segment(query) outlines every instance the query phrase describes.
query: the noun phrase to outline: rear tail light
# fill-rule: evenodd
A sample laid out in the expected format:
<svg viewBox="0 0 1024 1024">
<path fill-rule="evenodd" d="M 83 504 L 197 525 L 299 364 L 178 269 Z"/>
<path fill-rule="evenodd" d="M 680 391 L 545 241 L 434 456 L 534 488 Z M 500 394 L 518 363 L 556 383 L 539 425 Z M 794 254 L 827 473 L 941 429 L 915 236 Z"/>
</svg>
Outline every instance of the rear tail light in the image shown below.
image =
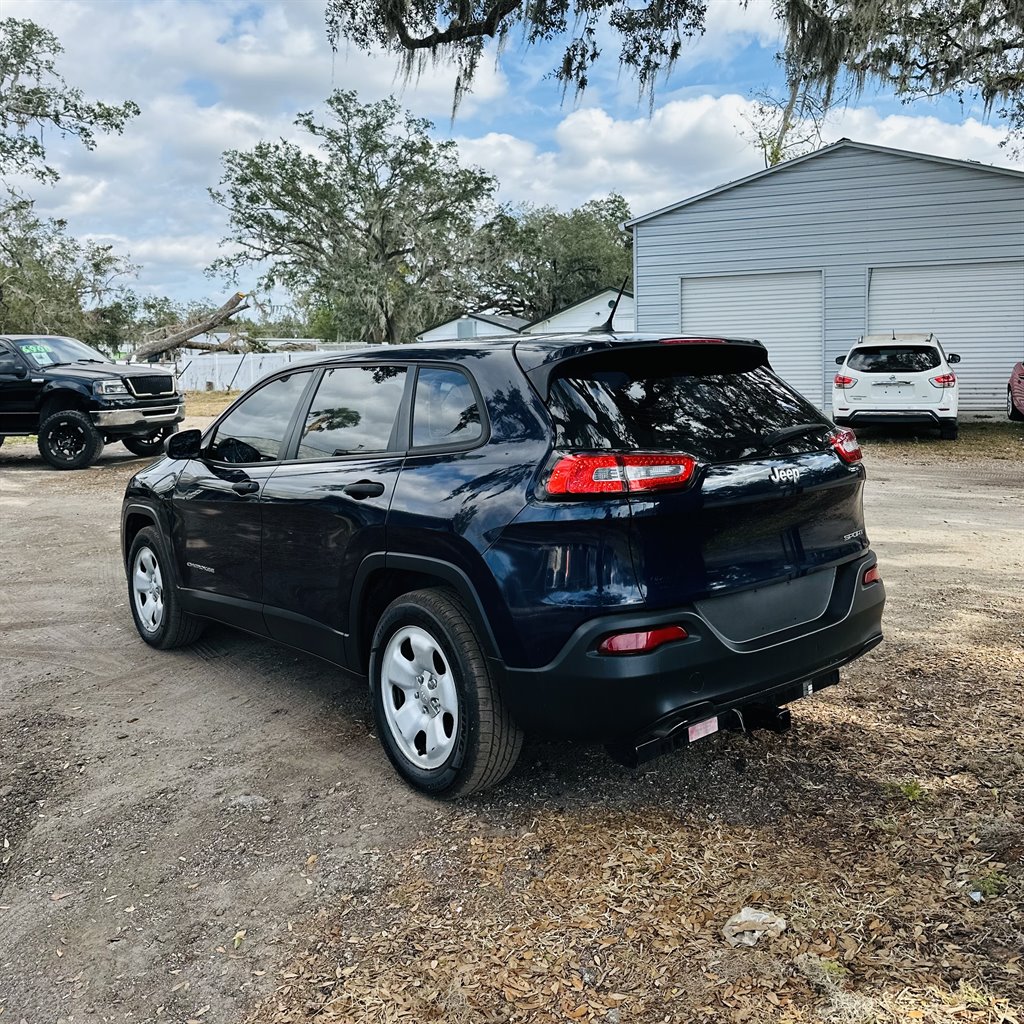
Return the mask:
<svg viewBox="0 0 1024 1024">
<path fill-rule="evenodd" d="M 955 386 L 957 379 L 955 373 L 951 372 L 930 378 L 930 382 L 934 387 L 942 389 Z"/>
<path fill-rule="evenodd" d="M 696 466 L 696 460 L 688 455 L 636 454 L 594 455 L 573 454 L 560 457 L 551 471 L 547 483 L 548 495 L 578 495 L 617 494 L 663 490 L 686 486 L 692 477 Z"/>
<path fill-rule="evenodd" d="M 868 585 L 877 582 L 881 582 L 881 575 L 877 563 L 864 572 L 862 579 L 864 585 Z"/>
<path fill-rule="evenodd" d="M 665 644 L 686 639 L 689 635 L 682 626 L 672 625 L 642 631 L 614 634 L 604 639 L 598 646 L 599 653 L 604 654 L 623 655 L 647 653 Z"/>
<path fill-rule="evenodd" d="M 834 378 L 834 386 L 839 389 L 845 390 L 854 386 L 856 382 L 856 379 L 842 374 L 836 374 Z"/>
<path fill-rule="evenodd" d="M 851 464 L 862 460 L 863 454 L 855 434 L 851 429 L 842 428 L 835 431 L 829 435 L 829 441 L 836 454 L 846 463 Z"/>
</svg>

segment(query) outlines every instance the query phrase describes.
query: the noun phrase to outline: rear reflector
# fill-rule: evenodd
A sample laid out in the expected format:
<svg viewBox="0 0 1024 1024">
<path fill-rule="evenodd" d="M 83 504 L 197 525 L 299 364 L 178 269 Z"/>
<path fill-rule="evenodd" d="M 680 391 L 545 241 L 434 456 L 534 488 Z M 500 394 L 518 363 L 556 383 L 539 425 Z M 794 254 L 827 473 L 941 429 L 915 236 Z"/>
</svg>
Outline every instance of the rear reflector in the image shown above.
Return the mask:
<svg viewBox="0 0 1024 1024">
<path fill-rule="evenodd" d="M 950 372 L 930 379 L 930 383 L 935 387 L 942 389 L 955 386 L 957 379 L 954 373 Z"/>
<path fill-rule="evenodd" d="M 836 374 L 834 378 L 834 386 L 839 389 L 845 390 L 854 386 L 856 382 L 856 379 L 842 374 Z"/>
<path fill-rule="evenodd" d="M 696 461 L 692 456 L 681 454 L 641 454 L 589 455 L 566 455 L 559 458 L 551 471 L 547 484 L 548 495 L 586 495 L 635 492 L 646 492 L 686 486 L 692 477 L 696 466 Z"/>
<path fill-rule="evenodd" d="M 881 581 L 881 575 L 877 563 L 866 570 L 863 576 L 863 584 L 866 585 Z"/>
<path fill-rule="evenodd" d="M 614 634 L 604 639 L 598 646 L 598 651 L 603 654 L 629 655 L 649 652 L 667 643 L 683 640 L 688 637 L 687 631 L 680 626 L 673 625 L 642 631 Z"/>
<path fill-rule="evenodd" d="M 863 454 L 854 432 L 846 428 L 840 428 L 829 435 L 829 442 L 838 456 L 846 463 L 851 464 L 862 460 Z"/>
</svg>

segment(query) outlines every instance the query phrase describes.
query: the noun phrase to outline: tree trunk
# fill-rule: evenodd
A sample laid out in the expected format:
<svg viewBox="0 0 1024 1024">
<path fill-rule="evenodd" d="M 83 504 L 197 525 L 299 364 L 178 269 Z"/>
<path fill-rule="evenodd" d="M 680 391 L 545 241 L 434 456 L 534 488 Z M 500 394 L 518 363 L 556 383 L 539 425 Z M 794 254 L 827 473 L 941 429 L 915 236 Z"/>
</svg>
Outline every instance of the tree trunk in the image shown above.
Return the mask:
<svg viewBox="0 0 1024 1024">
<path fill-rule="evenodd" d="M 240 305 L 246 294 L 238 291 L 225 304 L 204 320 L 195 324 L 185 327 L 162 339 L 144 344 L 135 351 L 132 358 L 141 361 L 179 347 L 191 338 L 214 329 L 236 314 L 250 307 L 247 303 Z M 210 350 L 215 349 L 216 345 L 203 344 L 196 347 Z"/>
</svg>

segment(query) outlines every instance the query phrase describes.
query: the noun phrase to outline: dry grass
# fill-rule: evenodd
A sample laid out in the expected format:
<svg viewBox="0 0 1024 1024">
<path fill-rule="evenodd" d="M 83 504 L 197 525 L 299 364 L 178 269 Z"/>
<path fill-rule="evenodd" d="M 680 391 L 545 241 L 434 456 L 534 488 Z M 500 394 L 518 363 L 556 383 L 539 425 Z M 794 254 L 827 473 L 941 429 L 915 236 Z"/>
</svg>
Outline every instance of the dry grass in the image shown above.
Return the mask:
<svg viewBox="0 0 1024 1024">
<path fill-rule="evenodd" d="M 867 455 L 878 453 L 910 463 L 963 462 L 979 458 L 1002 460 L 1024 460 L 1024 423 L 997 420 L 992 421 L 960 422 L 958 439 L 952 442 L 940 440 L 935 430 L 913 430 L 906 428 L 857 428 L 857 435 Z"/>
<path fill-rule="evenodd" d="M 187 416 L 217 416 L 232 402 L 238 397 L 241 392 L 237 390 L 218 392 L 191 391 L 185 393 L 185 411 Z"/>
<path fill-rule="evenodd" d="M 1024 739 L 1018 711 L 1024 668 L 1021 634 L 972 638 L 970 657 L 957 641 L 939 636 L 912 645 L 897 640 L 848 671 L 848 684 L 799 706 L 799 726 L 784 738 L 723 735 L 678 756 L 695 760 L 697 788 L 702 764 L 738 766 L 730 786 L 715 785 L 715 804 L 690 806 L 656 787 L 646 800 L 617 802 L 613 793 L 571 807 L 519 792 L 511 804 L 479 803 L 442 815 L 436 838 L 390 856 L 373 891 L 345 895 L 313 920 L 275 995 L 258 1009 L 251 1023 L 445 1021 L 460 1024 L 695 1021 L 820 1022 L 934 1021 L 1015 1022 L 1024 1020 Z M 789 919 L 787 932 L 752 949 L 730 949 L 719 934 L 726 919 L 744 904 L 770 910 Z M 979 878 L 1000 878 L 979 905 L 969 895 Z"/>
</svg>

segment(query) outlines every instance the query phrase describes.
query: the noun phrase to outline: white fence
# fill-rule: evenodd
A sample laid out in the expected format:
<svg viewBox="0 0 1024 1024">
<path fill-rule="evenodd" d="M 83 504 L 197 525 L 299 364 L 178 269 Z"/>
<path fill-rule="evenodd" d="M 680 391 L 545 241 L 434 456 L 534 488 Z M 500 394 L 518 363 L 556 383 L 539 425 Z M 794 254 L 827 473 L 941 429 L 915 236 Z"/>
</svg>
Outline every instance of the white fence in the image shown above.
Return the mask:
<svg viewBox="0 0 1024 1024">
<path fill-rule="evenodd" d="M 190 352 L 183 350 L 178 359 L 175 371 L 179 378 L 179 387 L 186 391 L 208 391 L 243 390 L 267 374 L 293 363 L 300 363 L 322 358 L 333 349 L 317 352 L 303 351 L 232 354 L 219 352 Z M 337 350 L 366 347 L 358 344 L 337 346 Z"/>
</svg>

